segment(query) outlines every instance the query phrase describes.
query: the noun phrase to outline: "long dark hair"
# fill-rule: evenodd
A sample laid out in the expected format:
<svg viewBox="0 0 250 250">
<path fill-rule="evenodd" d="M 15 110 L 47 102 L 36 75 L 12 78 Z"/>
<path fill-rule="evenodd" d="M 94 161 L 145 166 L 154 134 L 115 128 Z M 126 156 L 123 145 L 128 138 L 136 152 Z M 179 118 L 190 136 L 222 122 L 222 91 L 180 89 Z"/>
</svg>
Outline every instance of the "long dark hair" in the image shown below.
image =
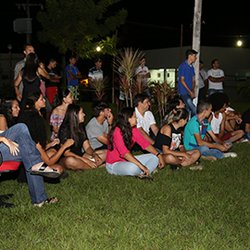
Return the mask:
<svg viewBox="0 0 250 250">
<path fill-rule="evenodd" d="M 71 138 L 72 139 L 75 141 L 75 145 L 78 145 L 79 141 L 80 143 L 80 138 L 84 138 L 84 140 L 86 139 L 86 135 L 83 123 L 80 123 L 78 116 L 79 113 L 82 108 L 82 107 L 76 104 L 69 104 L 63 121 L 61 125 L 59 130 L 59 134 L 67 135 L 69 136 L 67 139 Z"/>
<path fill-rule="evenodd" d="M 119 113 L 118 114 L 117 119 L 109 134 L 110 149 L 112 150 L 114 149 L 113 140 L 113 134 L 116 127 L 120 128 L 123 139 L 126 147 L 130 150 L 131 150 L 132 146 L 132 128 L 129 122 L 129 118 L 131 118 L 135 112 L 133 108 L 128 107 L 124 107 L 126 108 L 121 109 Z"/>
<path fill-rule="evenodd" d="M 46 148 L 47 140 L 47 135 L 46 122 L 43 117 L 36 108 L 35 106 L 36 102 L 40 99 L 41 93 L 39 89 L 38 91 L 34 93 L 30 96 L 27 99 L 26 104 L 24 110 L 21 111 L 20 116 L 18 121 L 26 124 L 28 128 L 32 138 L 35 142 L 36 143 L 40 143 L 41 145 L 44 149 Z"/>
<path fill-rule="evenodd" d="M 15 101 L 19 102 L 18 101 L 17 99 L 12 99 L 14 100 L 4 100 L 2 104 L 1 105 L 0 110 L 0 114 L 4 115 L 4 116 L 6 119 L 8 128 L 9 128 L 17 123 L 17 121 L 18 117 L 13 117 L 12 114 L 12 108 L 14 101 Z"/>
<path fill-rule="evenodd" d="M 31 53 L 27 55 L 25 63 L 23 70 L 23 79 L 27 80 L 27 82 L 32 82 L 38 77 L 37 72 L 39 65 L 39 63 L 37 55 L 35 53 Z"/>
</svg>

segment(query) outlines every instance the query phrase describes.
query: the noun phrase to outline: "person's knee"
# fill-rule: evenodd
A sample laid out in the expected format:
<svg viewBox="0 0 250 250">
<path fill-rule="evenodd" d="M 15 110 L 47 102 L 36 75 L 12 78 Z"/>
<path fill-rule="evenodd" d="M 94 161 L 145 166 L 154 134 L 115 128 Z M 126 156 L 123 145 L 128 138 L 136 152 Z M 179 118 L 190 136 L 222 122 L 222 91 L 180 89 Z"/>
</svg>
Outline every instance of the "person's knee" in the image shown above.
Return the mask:
<svg viewBox="0 0 250 250">
<path fill-rule="evenodd" d="M 207 146 L 203 145 L 199 147 L 200 154 L 202 155 L 210 150 L 209 149 Z"/>
<path fill-rule="evenodd" d="M 20 131 L 25 132 L 23 133 L 27 133 L 29 131 L 27 125 L 24 123 L 18 123 L 15 125 L 17 130 Z"/>
</svg>

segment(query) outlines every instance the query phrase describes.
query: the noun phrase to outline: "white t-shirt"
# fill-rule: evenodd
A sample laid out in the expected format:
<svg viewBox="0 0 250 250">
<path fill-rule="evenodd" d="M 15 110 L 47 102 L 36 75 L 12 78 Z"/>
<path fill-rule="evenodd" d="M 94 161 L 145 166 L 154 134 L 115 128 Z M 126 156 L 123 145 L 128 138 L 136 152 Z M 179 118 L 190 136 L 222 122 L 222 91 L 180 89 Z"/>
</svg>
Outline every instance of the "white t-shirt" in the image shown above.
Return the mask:
<svg viewBox="0 0 250 250">
<path fill-rule="evenodd" d="M 213 115 L 211 122 L 211 126 L 212 130 L 215 134 L 219 134 L 220 132 L 220 128 L 223 117 L 222 113 L 219 113 L 219 115 L 217 119 L 212 111 L 212 117 Z"/>
<path fill-rule="evenodd" d="M 139 112 L 137 108 L 135 108 L 135 110 L 137 121 L 137 128 L 138 128 L 142 127 L 144 131 L 148 134 L 149 134 L 150 126 L 154 124 L 156 124 L 154 116 L 152 112 L 150 111 L 146 111 L 143 117 L 140 112 Z"/>
<path fill-rule="evenodd" d="M 220 69 L 210 69 L 210 71 L 209 69 L 207 73 L 209 78 L 210 75 L 211 76 L 217 78 L 224 77 L 224 71 Z M 213 82 L 208 79 L 209 90 L 210 89 L 223 90 L 223 82 Z"/>
<path fill-rule="evenodd" d="M 146 76 L 149 72 L 149 70 L 147 66 L 141 67 L 143 66 L 139 66 L 139 68 L 138 66 L 135 72 L 136 77 L 138 75 L 141 77 L 142 83 L 146 85 L 147 83 L 148 77 Z"/>
</svg>

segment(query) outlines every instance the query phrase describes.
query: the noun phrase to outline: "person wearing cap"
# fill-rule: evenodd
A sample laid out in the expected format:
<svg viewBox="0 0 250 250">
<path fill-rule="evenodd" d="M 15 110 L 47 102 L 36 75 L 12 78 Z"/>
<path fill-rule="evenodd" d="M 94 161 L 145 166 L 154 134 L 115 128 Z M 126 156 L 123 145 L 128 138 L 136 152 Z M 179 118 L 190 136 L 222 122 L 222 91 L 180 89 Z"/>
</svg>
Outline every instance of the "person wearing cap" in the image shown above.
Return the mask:
<svg viewBox="0 0 250 250">
<path fill-rule="evenodd" d="M 195 71 L 193 65 L 196 61 L 198 52 L 192 49 L 188 49 L 186 52 L 186 60 L 180 64 L 178 71 L 178 92 L 183 100 L 185 104 L 187 110 L 191 113 L 191 117 L 195 115 L 196 113 L 196 107 L 193 102 L 192 99 L 196 98 L 195 97 Z"/>
</svg>

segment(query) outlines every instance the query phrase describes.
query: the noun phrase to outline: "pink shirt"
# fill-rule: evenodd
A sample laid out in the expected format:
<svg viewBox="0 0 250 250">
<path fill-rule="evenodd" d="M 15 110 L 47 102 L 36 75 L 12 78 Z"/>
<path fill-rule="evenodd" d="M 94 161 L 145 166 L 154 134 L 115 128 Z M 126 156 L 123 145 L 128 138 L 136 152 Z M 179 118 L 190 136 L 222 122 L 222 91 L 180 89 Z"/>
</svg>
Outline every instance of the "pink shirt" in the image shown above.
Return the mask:
<svg viewBox="0 0 250 250">
<path fill-rule="evenodd" d="M 124 159 L 125 154 L 129 153 L 130 152 L 125 145 L 124 142 L 120 129 L 121 128 L 116 127 L 113 134 L 113 144 L 114 148 L 111 152 L 110 148 L 107 153 L 106 160 L 107 163 L 112 164 L 119 161 L 126 161 L 125 157 Z M 133 127 L 132 130 L 132 146 L 136 142 L 144 149 L 148 147 L 150 144 L 141 133 L 139 129 L 135 127 Z"/>
</svg>

